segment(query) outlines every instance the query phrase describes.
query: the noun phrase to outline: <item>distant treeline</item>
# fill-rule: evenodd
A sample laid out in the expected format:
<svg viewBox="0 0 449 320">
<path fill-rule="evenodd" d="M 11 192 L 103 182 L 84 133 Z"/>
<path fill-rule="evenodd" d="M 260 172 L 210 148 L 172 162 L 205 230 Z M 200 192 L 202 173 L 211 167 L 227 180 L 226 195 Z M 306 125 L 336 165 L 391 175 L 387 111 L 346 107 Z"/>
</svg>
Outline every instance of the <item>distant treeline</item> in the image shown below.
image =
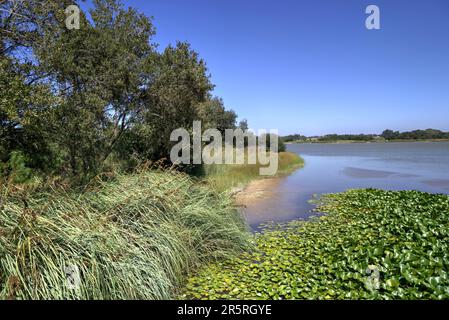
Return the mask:
<svg viewBox="0 0 449 320">
<path fill-rule="evenodd" d="M 416 130 L 404 132 L 395 131 L 388 129 L 378 135 L 374 134 L 330 134 L 322 136 L 313 136 L 309 137 L 298 134 L 284 136 L 280 139 L 284 142 L 304 141 L 305 142 L 321 142 L 344 141 L 368 141 L 391 140 L 414 140 L 445 139 L 449 139 L 449 132 L 446 132 L 436 129 Z"/>
<path fill-rule="evenodd" d="M 440 130 L 433 129 L 419 130 L 404 132 L 395 131 L 387 129 L 381 135 L 381 137 L 387 140 L 391 140 L 400 139 L 408 140 L 431 139 L 449 139 L 449 132 L 445 132 Z"/>
<path fill-rule="evenodd" d="M 329 134 L 318 138 L 319 141 L 329 141 L 344 140 L 365 141 L 369 141 L 373 140 L 377 137 L 376 135 L 368 134 L 344 134 L 340 135 L 336 134 Z"/>
</svg>

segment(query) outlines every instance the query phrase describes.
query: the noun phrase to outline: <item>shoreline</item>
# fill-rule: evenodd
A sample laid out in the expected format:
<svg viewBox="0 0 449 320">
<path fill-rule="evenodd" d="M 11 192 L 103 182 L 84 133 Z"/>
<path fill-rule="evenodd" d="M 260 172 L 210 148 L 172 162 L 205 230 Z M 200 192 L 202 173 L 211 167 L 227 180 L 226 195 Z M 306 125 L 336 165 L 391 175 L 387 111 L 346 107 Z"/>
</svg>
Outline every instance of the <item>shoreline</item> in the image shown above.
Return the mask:
<svg viewBox="0 0 449 320">
<path fill-rule="evenodd" d="M 247 206 L 255 204 L 255 202 L 261 201 L 265 199 L 273 194 L 273 188 L 277 186 L 282 180 L 285 176 L 283 177 L 276 177 L 261 179 L 257 179 L 250 182 L 243 188 L 237 192 L 233 194 L 234 200 L 237 206 L 242 206 L 240 207 L 246 208 Z"/>
<path fill-rule="evenodd" d="M 275 190 L 273 189 L 276 187 L 288 176 L 304 167 L 305 163 L 302 157 L 295 153 L 290 152 L 288 153 L 294 154 L 302 160 L 298 163 L 294 163 L 283 170 L 279 170 L 277 174 L 272 177 L 260 178 L 256 178 L 248 182 L 247 184 L 240 188 L 235 188 L 231 190 L 231 194 L 234 199 L 235 205 L 245 208 L 248 206 L 257 204 L 258 202 L 265 201 L 274 194 Z"/>
</svg>

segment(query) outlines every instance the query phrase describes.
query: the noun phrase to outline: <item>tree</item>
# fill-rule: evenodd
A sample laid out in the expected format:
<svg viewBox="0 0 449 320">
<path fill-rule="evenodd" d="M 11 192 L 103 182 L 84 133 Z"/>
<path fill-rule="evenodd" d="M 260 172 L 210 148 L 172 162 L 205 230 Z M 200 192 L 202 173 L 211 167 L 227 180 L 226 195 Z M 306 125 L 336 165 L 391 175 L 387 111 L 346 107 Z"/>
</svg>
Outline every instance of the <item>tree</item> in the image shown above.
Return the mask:
<svg viewBox="0 0 449 320">
<path fill-rule="evenodd" d="M 33 166 L 42 168 L 51 161 L 52 153 L 45 138 L 44 124 L 49 118 L 49 109 L 53 102 L 48 85 L 36 83 L 32 84 L 26 82 L 26 67 L 5 56 L 0 56 L 0 162 L 4 162 L 8 161 L 13 151 L 22 152 Z"/>
<path fill-rule="evenodd" d="M 399 136 L 399 132 L 397 130 L 396 132 L 392 130 L 388 129 L 387 129 L 382 132 L 381 137 L 382 137 L 387 140 L 389 140 L 397 138 Z"/>
<path fill-rule="evenodd" d="M 237 116 L 234 111 L 226 109 L 224 103 L 220 98 L 210 96 L 213 86 L 205 63 L 188 43 L 179 42 L 174 46 L 169 46 L 160 54 L 151 40 L 155 33 L 151 19 L 131 8 L 125 8 L 116 0 L 94 0 L 89 19 L 82 11 L 80 18 L 80 30 L 69 30 L 65 24 L 65 8 L 74 2 L 70 0 L 1 1 L 0 6 L 0 121 L 0 162 L 8 162 L 13 151 L 21 152 L 21 159 L 33 168 L 84 177 L 89 177 L 118 164 L 131 168 L 140 160 L 156 160 L 168 156 L 171 148 L 170 135 L 173 130 L 180 127 L 191 130 L 193 120 L 202 120 L 205 128 L 214 127 L 222 131 L 235 126 Z"/>
<path fill-rule="evenodd" d="M 238 128 L 242 130 L 244 132 L 246 132 L 249 128 L 247 119 L 243 119 L 239 122 L 238 127 Z"/>
<path fill-rule="evenodd" d="M 146 99 L 141 121 L 136 124 L 134 135 L 142 143 L 134 146 L 134 151 L 146 159 L 155 159 L 168 158 L 172 144 L 170 137 L 171 132 L 178 128 L 192 129 L 193 120 L 201 120 L 198 113 L 199 105 L 206 102 L 213 87 L 210 81 L 205 62 L 190 47 L 188 43 L 177 42 L 176 46 L 168 46 L 158 58 L 156 63 L 152 60 L 148 60 L 149 68 L 152 72 L 154 81 L 148 86 L 144 95 Z"/>
<path fill-rule="evenodd" d="M 222 99 L 218 97 L 214 97 L 209 99 L 204 102 L 197 105 L 197 110 L 199 119 L 202 123 L 203 130 L 211 128 L 218 129 L 223 135 L 226 129 L 236 129 L 236 122 L 237 114 L 232 110 L 226 110 L 224 103 Z"/>
<path fill-rule="evenodd" d="M 61 103 L 56 113 L 57 124 L 56 129 L 58 133 L 54 135 L 63 152 L 67 157 L 72 173 L 76 174 L 80 171 L 84 174 L 95 173 L 101 170 L 103 163 L 113 150 L 117 142 L 130 127 L 134 119 L 144 106 L 142 100 L 143 88 L 147 79 L 142 76 L 142 70 L 148 57 L 153 54 L 154 46 L 148 42 L 154 33 L 154 29 L 149 19 L 132 9 L 126 10 L 114 0 L 96 0 L 91 11 L 92 23 L 83 16 L 80 30 L 68 30 L 62 27 L 58 34 L 45 34 L 46 50 L 39 46 L 34 49 L 39 60 L 41 69 L 50 75 Z"/>
<path fill-rule="evenodd" d="M 38 44 L 43 45 L 42 39 L 43 35 L 51 29 L 54 32 L 60 29 L 64 21 L 65 17 L 64 9 L 68 6 L 77 2 L 70 0 L 46 0 L 44 4 L 42 0 L 15 1 L 11 0 L 2 0 L 0 3 L 0 55 L 9 55 L 20 51 L 21 55 L 33 54 L 29 51 Z"/>
</svg>

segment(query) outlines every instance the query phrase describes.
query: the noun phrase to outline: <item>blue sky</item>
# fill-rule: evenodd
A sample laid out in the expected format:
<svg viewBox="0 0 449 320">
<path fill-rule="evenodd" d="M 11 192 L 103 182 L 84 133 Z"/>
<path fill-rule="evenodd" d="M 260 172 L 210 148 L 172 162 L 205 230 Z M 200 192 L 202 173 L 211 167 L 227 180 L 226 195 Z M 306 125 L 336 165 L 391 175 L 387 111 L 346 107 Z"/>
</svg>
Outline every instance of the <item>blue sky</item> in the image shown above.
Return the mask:
<svg viewBox="0 0 449 320">
<path fill-rule="evenodd" d="M 252 129 L 279 129 L 281 134 L 299 133 L 309 135 L 318 135 L 328 133 L 377 133 L 388 127 L 399 131 L 431 127 L 449 131 L 449 1 L 445 0 L 307 0 L 128 0 L 123 2 L 154 18 L 157 34 L 154 39 L 162 48 L 178 40 L 191 42 L 192 46 L 206 61 L 216 88 L 214 93 L 223 98 L 227 107 L 234 109 L 241 118 L 247 118 Z M 373 3 L 380 8 L 381 30 L 366 30 L 365 25 L 365 7 Z"/>
</svg>

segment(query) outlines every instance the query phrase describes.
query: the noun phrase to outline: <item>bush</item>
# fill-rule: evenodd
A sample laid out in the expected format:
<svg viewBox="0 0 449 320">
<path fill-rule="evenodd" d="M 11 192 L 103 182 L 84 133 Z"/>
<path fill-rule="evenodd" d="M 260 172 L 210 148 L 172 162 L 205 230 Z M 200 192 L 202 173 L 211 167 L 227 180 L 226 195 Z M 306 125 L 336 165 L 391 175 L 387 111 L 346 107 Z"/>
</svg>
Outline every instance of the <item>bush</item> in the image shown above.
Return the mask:
<svg viewBox="0 0 449 320">
<path fill-rule="evenodd" d="M 13 183 L 19 184 L 24 183 L 30 179 L 32 175 L 31 169 L 26 166 L 26 161 L 24 156 L 22 152 L 18 151 L 13 151 L 10 155 L 8 162 L 1 164 L 0 162 L 0 176 L 6 177 L 10 177 Z"/>
</svg>

